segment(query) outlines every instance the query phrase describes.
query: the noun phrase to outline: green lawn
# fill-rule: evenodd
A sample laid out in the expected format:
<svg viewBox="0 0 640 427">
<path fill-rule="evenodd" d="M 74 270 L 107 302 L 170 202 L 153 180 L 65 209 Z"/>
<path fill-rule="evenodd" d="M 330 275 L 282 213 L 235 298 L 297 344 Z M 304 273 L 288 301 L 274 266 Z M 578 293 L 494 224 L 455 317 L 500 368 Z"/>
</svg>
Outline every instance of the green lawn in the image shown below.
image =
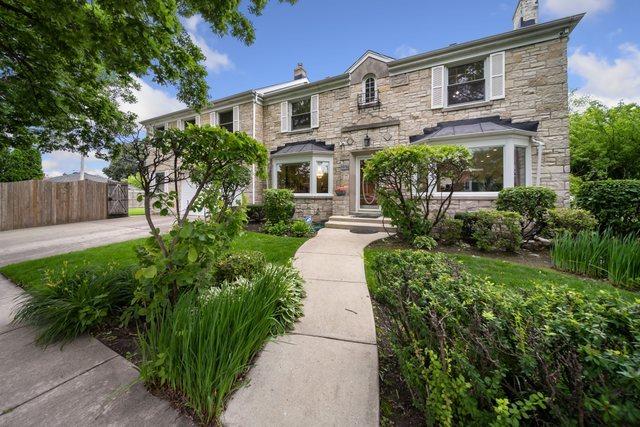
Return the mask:
<svg viewBox="0 0 640 427">
<path fill-rule="evenodd" d="M 128 213 L 130 217 L 131 216 L 144 215 L 145 213 L 144 207 L 132 207 L 128 209 Z"/>
<path fill-rule="evenodd" d="M 125 267 L 136 263 L 135 247 L 145 239 L 137 239 L 118 243 L 102 246 L 41 259 L 22 262 L 1 268 L 0 272 L 14 282 L 23 286 L 28 286 L 41 280 L 46 270 L 54 270 L 61 267 L 66 262 L 71 269 L 83 266 L 94 266 L 98 267 L 112 264 L 118 267 Z M 263 252 L 268 262 L 284 264 L 292 258 L 296 251 L 307 238 L 280 237 L 251 232 L 246 232 L 232 244 L 233 251 L 248 250 L 254 250 Z"/>
<path fill-rule="evenodd" d="M 606 282 L 576 276 L 551 269 L 526 266 L 521 264 L 473 255 L 446 254 L 452 258 L 458 260 L 469 272 L 475 276 L 486 278 L 492 282 L 501 286 L 526 288 L 531 286 L 535 283 L 546 283 L 554 285 L 564 286 L 587 295 L 593 295 L 600 291 L 619 294 L 627 298 L 633 299 L 638 298 L 639 294 L 617 288 Z M 390 249 L 380 248 L 365 249 L 365 265 L 368 283 L 370 288 L 374 289 L 376 285 L 374 275 L 370 265 L 375 254 Z"/>
</svg>

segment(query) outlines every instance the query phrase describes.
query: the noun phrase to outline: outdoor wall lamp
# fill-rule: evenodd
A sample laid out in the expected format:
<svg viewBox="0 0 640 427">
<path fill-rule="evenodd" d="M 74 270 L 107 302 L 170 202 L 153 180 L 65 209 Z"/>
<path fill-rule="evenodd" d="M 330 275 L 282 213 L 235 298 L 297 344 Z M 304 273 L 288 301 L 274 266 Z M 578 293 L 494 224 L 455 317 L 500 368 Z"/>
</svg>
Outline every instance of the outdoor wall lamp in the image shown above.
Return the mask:
<svg viewBox="0 0 640 427">
<path fill-rule="evenodd" d="M 364 147 L 369 147 L 371 142 L 371 140 L 367 133 L 364 138 L 363 144 L 364 142 Z"/>
</svg>

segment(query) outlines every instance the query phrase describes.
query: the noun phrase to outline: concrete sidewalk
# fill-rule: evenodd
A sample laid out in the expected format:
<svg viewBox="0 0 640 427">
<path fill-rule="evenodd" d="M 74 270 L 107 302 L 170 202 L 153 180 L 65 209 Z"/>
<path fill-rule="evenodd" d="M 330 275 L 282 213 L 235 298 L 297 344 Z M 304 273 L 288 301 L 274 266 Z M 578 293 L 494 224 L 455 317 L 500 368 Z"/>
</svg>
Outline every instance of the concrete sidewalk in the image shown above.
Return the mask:
<svg viewBox="0 0 640 427">
<path fill-rule="evenodd" d="M 0 266 L 27 260 L 41 258 L 63 253 L 149 236 L 150 232 L 144 215 L 101 220 L 22 229 L 0 232 Z M 167 217 L 154 216 L 155 225 L 164 232 L 170 229 L 173 218 Z"/>
<path fill-rule="evenodd" d="M 222 419 L 223 424 L 233 426 L 289 426 L 350 425 L 379 426 L 378 362 L 374 319 L 365 277 L 362 249 L 371 242 L 387 236 L 387 233 L 355 234 L 345 230 L 324 228 L 298 250 L 294 264 L 301 272 L 306 282 L 307 297 L 305 301 L 304 316 L 292 332 L 267 344 L 249 373 L 249 385 L 237 391 L 229 403 Z"/>
<path fill-rule="evenodd" d="M 85 336 L 68 343 L 61 349 L 58 344 L 43 349 L 34 345 L 35 333 L 31 328 L 12 325 L 10 321 L 14 298 L 23 292 L 0 275 L 0 426 L 25 426 L 115 425 L 148 426 L 188 425 L 189 421 L 182 417 L 165 401 L 151 395 L 137 379 L 139 375 L 134 365 L 92 337 Z"/>
</svg>

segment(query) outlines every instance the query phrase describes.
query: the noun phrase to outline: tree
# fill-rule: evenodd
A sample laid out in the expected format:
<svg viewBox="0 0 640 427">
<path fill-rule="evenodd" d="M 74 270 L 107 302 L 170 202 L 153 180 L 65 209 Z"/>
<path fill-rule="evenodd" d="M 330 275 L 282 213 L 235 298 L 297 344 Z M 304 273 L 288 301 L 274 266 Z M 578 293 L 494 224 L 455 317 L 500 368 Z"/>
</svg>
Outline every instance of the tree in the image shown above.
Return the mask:
<svg viewBox="0 0 640 427">
<path fill-rule="evenodd" d="M 183 290 L 194 288 L 202 274 L 210 269 L 213 261 L 227 250 L 231 242 L 241 231 L 246 221 L 246 212 L 233 206 L 234 200 L 250 182 L 249 165 L 255 165 L 258 176 L 265 178 L 268 155 L 265 146 L 242 132 L 230 132 L 223 128 L 206 125 L 202 127 L 191 126 L 185 130 L 171 129 L 131 142 L 128 147 L 136 161 L 137 173 L 143 193 L 146 219 L 152 234 L 149 244 L 138 249 L 140 268 L 135 276 L 141 281 L 134 298 L 134 306 L 140 316 L 152 317 L 163 308 L 175 303 Z M 153 221 L 152 208 L 165 216 L 172 216 L 175 220 L 174 225 L 168 236 L 162 236 Z M 186 201 L 186 206 L 182 206 L 179 194 L 181 182 L 188 179 L 194 189 L 193 195 Z M 201 212 L 204 218 L 194 220 L 188 216 L 194 212 Z"/>
<path fill-rule="evenodd" d="M 137 78 L 148 75 L 159 85 L 177 85 L 177 98 L 197 110 L 206 105 L 208 88 L 205 79 L 204 56 L 184 29 L 179 18 L 201 15 L 216 35 L 230 34 L 248 44 L 254 42 L 255 34 L 252 24 L 241 10 L 239 0 L 164 0 L 152 1 L 106 0 L 81 1 L 67 0 L 0 0 L 0 117 L 0 146 L 29 147 L 37 143 L 43 150 L 60 149 L 86 152 L 115 142 L 116 135 L 132 133 L 135 117 L 118 110 L 118 100 L 133 101 L 132 89 L 137 87 Z M 249 0 L 248 13 L 259 16 L 269 0 Z M 296 0 L 279 0 L 292 3 Z"/>
<path fill-rule="evenodd" d="M 26 148 L 17 148 L 13 149 L 6 147 L 0 149 L 0 182 L 11 182 L 38 179 L 42 179 L 44 175 L 42 167 L 41 153 L 34 147 Z"/>
<path fill-rule="evenodd" d="M 136 159 L 131 153 L 128 145 L 124 144 L 120 150 L 111 157 L 110 163 L 107 167 L 103 168 L 103 172 L 112 180 L 121 181 L 126 180 L 137 173 L 137 166 Z"/>
<path fill-rule="evenodd" d="M 573 102 L 573 111 L 570 116 L 570 135 L 571 173 L 586 181 L 606 179 L 640 179 L 640 107 L 636 104 L 621 104 L 610 108 L 597 101 L 586 98 L 575 98 Z"/>
<path fill-rule="evenodd" d="M 471 163 L 471 154 L 467 148 L 459 146 L 437 146 L 415 145 L 413 146 L 399 146 L 385 149 L 376 153 L 367 162 L 364 173 L 364 179 L 376 182 L 376 190 L 383 214 L 392 219 L 392 224 L 396 226 L 400 237 L 412 243 L 415 237 L 430 234 L 432 227 L 444 219 L 451 202 L 454 189 L 458 189 Z M 440 197 L 435 195 L 443 184 L 447 188 Z"/>
</svg>

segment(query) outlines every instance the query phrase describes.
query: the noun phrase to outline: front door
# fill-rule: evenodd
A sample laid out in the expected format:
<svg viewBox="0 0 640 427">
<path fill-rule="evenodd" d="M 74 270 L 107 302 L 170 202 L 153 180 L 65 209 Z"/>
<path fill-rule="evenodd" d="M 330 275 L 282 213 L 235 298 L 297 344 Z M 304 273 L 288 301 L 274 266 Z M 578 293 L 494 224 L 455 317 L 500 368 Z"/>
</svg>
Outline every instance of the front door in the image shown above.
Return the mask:
<svg viewBox="0 0 640 427">
<path fill-rule="evenodd" d="M 375 183 L 363 179 L 363 173 L 366 162 L 371 156 L 356 157 L 356 210 L 359 212 L 377 212 L 381 209 L 378 204 L 377 196 L 375 190 Z"/>
</svg>

